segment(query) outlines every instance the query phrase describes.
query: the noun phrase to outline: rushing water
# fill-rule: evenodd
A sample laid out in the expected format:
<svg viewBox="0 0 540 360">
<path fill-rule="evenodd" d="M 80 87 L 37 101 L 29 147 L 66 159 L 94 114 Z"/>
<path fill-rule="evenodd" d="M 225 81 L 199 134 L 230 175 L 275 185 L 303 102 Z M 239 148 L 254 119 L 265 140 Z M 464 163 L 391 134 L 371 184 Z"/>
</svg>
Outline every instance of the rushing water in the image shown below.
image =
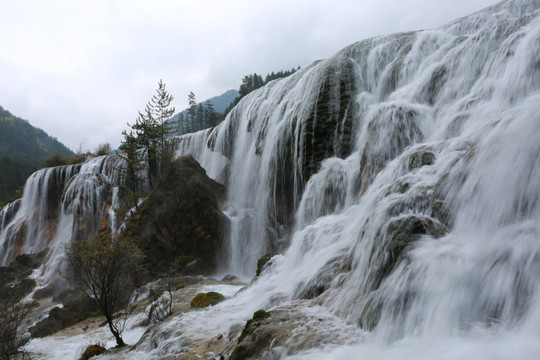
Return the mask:
<svg viewBox="0 0 540 360">
<path fill-rule="evenodd" d="M 272 83 L 246 97 L 216 130 L 185 138 L 180 152 L 194 154 L 209 172 L 226 183 L 229 190 L 227 211 L 233 222 L 228 270 L 242 275 L 253 271 L 256 258 L 266 252 L 287 250 L 260 279 L 236 299 L 237 317 L 244 318 L 249 311 L 318 296 L 318 302 L 333 315 L 369 331 L 370 344 L 396 344 L 391 347 L 358 345 L 310 351 L 298 358 L 349 358 L 357 353 L 370 358 L 394 358 L 403 352 L 406 358 L 506 358 L 537 358 L 540 350 L 540 65 L 540 2 L 529 0 L 507 1 L 437 29 L 375 38 L 354 44 L 327 60 L 318 62 L 286 79 Z M 318 150 L 326 153 L 321 161 L 308 149 L 320 126 L 326 131 Z M 353 104 L 347 100 L 347 88 L 355 93 Z M 282 192 L 286 192 L 289 203 L 281 201 Z M 314 106 L 322 98 L 327 106 Z M 222 321 L 232 322 L 230 313 Z"/>
<path fill-rule="evenodd" d="M 231 220 L 230 241 L 222 271 L 246 277 L 253 275 L 258 257 L 268 252 L 279 254 L 262 276 L 230 300 L 207 311 L 186 313 L 169 319 L 146 334 L 128 358 L 160 357 L 177 353 L 192 340 L 226 334 L 232 325 L 245 322 L 258 308 L 295 307 L 310 321 L 280 351 L 278 356 L 302 359 L 335 359 L 352 358 L 537 359 L 540 352 L 540 78 L 540 0 L 506 1 L 433 30 L 389 35 L 361 41 L 282 80 L 275 81 L 245 97 L 217 128 L 181 137 L 177 155 L 192 154 L 212 177 L 226 185 L 228 194 L 224 210 Z M 100 158 L 84 165 L 65 188 L 57 232 L 73 233 L 81 224 L 69 216 L 92 223 L 103 212 L 101 192 L 106 159 Z M 11 256 L 8 230 L 30 216 L 43 217 L 44 210 L 34 204 L 30 213 L 28 201 L 38 201 L 34 176 L 28 183 L 21 203 L 2 209 L 1 260 L 5 265 Z M 315 332 L 323 333 L 324 342 L 289 351 L 295 339 Z M 21 242 L 20 246 L 35 252 L 44 248 L 46 243 Z"/>
<path fill-rule="evenodd" d="M 59 291 L 64 288 L 67 274 L 64 252 L 66 244 L 88 236 L 92 232 L 96 231 L 105 208 L 111 183 L 117 183 L 119 160 L 117 156 L 102 156 L 89 159 L 82 164 L 62 166 L 42 169 L 33 174 L 26 182 L 22 199 L 3 208 L 0 213 L 2 220 L 0 228 L 0 265 L 8 265 L 14 257 L 20 254 L 35 254 L 44 251 L 45 262 L 34 274 L 40 286 L 55 285 Z M 111 230 L 117 230 L 112 206 L 109 210 Z M 112 194 L 113 206 L 117 205 L 117 188 L 112 185 Z"/>
</svg>

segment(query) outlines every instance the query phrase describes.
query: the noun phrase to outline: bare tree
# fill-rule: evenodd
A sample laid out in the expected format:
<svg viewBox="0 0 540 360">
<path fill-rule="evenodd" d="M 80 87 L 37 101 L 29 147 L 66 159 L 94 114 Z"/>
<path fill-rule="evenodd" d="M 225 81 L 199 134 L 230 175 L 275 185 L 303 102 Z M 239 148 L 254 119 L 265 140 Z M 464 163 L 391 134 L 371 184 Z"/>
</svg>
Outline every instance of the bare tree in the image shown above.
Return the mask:
<svg viewBox="0 0 540 360">
<path fill-rule="evenodd" d="M 107 232 L 96 233 L 85 241 L 80 241 L 72 245 L 72 248 L 67 250 L 67 256 L 80 282 L 82 289 L 98 307 L 105 318 L 119 348 L 125 345 L 121 335 L 125 329 L 125 317 L 119 316 L 119 311 L 123 310 L 129 296 L 128 290 L 133 282 L 132 276 L 134 267 L 138 266 L 140 257 L 138 250 L 128 239 L 120 235 L 114 236 Z"/>
<path fill-rule="evenodd" d="M 173 297 L 173 292 L 175 283 L 174 278 L 179 275 L 178 271 L 179 265 L 179 261 L 175 261 L 170 264 L 166 270 L 161 272 L 161 279 L 158 283 L 157 289 L 150 292 L 150 300 L 152 303 L 147 312 L 147 315 L 150 322 L 156 323 L 162 321 L 172 313 Z"/>
<path fill-rule="evenodd" d="M 27 317 L 31 309 L 31 305 L 32 304 L 11 298 L 11 299 L 0 301 L 0 359 L 9 360 L 11 356 L 22 352 L 23 346 L 27 343 L 29 339 L 25 334 L 25 329 L 23 329 L 23 323 Z"/>
</svg>

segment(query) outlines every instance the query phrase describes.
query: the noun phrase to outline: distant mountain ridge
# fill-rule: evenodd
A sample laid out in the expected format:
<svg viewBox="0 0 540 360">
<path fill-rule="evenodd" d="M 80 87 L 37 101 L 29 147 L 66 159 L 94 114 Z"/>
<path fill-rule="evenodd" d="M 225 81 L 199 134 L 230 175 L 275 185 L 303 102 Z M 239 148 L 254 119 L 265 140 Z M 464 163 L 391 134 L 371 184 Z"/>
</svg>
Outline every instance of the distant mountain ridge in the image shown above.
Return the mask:
<svg viewBox="0 0 540 360">
<path fill-rule="evenodd" d="M 46 157 L 52 153 L 57 153 L 63 156 L 70 156 L 74 153 L 55 138 L 50 136 L 44 131 L 33 126 L 27 121 L 14 115 L 0 106 L 0 206 L 18 197 L 17 190 L 21 188 L 30 174 L 43 166 L 43 162 Z"/>
<path fill-rule="evenodd" d="M 218 96 L 216 96 L 200 102 L 204 104 L 207 102 L 211 103 L 216 113 L 223 113 L 239 94 L 238 90 L 231 89 Z M 181 113 L 185 118 L 188 113 L 188 107 L 173 116 L 169 121 L 176 124 Z"/>
<path fill-rule="evenodd" d="M 213 106 L 215 111 L 219 113 L 223 113 L 225 110 L 234 100 L 239 94 L 238 90 L 232 89 L 218 96 L 213 97 L 205 101 L 209 101 Z"/>
</svg>

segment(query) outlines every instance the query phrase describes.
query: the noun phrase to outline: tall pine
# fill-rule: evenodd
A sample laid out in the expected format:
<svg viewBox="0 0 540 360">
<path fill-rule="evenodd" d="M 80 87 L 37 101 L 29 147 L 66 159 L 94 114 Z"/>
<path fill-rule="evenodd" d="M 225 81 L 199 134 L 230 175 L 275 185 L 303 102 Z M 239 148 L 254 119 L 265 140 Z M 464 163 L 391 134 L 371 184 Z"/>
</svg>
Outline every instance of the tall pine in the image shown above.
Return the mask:
<svg viewBox="0 0 540 360">
<path fill-rule="evenodd" d="M 173 133 L 172 125 L 166 121 L 174 114 L 175 108 L 170 106 L 173 96 L 168 93 L 165 88 L 165 84 L 159 79 L 157 92 L 146 105 L 144 112 L 140 112 L 135 124 L 129 126 L 135 131 L 136 144 L 143 151 L 146 158 L 146 162 L 148 183 L 151 190 L 154 186 L 156 180 L 160 175 L 164 166 L 168 163 L 169 158 L 172 154 L 172 145 L 168 143 L 167 137 Z"/>
</svg>

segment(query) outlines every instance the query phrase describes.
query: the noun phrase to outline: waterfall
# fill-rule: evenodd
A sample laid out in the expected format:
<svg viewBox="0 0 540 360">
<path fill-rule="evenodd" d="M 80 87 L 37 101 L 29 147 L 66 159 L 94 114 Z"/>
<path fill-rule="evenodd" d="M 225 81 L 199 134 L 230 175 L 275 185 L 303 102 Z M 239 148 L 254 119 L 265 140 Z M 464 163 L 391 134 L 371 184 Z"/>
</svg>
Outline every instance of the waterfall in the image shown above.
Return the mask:
<svg viewBox="0 0 540 360">
<path fill-rule="evenodd" d="M 0 266 L 6 266 L 18 253 L 37 253 L 42 251 L 46 248 L 54 233 L 58 209 L 63 188 L 70 178 L 79 170 L 78 166 L 70 165 L 51 168 L 41 169 L 30 176 L 25 185 L 22 199 L 6 206 L 2 209 L 3 219 L 0 229 Z M 10 220 L 4 218 L 9 215 Z M 12 210 L 16 207 L 16 212 Z"/>
<path fill-rule="evenodd" d="M 537 358 L 540 350 L 540 95 L 540 0 L 508 0 L 435 29 L 382 36 L 362 41 L 247 95 L 216 128 L 178 137 L 177 156 L 192 154 L 213 178 L 227 186 L 227 198 L 222 208 L 230 220 L 230 239 L 221 270 L 244 277 L 253 276 L 258 258 L 265 253 L 277 254 L 263 273 L 232 299 L 206 311 L 185 312 L 151 329 L 134 349 L 133 358 L 161 357 L 178 351 L 192 340 L 227 334 L 232 324 L 243 323 L 258 309 L 284 309 L 301 312 L 309 321 L 282 343 L 277 358 L 320 359 L 365 357 L 370 358 L 474 358 Z M 0 264 L 7 264 L 17 253 L 48 251 L 46 264 L 41 270 L 41 278 L 50 282 L 61 270 L 62 244 L 95 231 L 106 210 L 112 231 L 119 230 L 109 203 L 116 204 L 119 158 L 110 156 L 91 159 L 81 165 L 39 170 L 28 179 L 22 199 L 0 210 Z M 305 340 L 316 329 L 327 335 Z"/>
<path fill-rule="evenodd" d="M 232 222 L 228 271 L 252 275 L 257 257 L 267 252 L 282 253 L 259 279 L 225 308 L 236 315 L 222 314 L 223 319 L 249 318 L 249 311 L 311 299 L 335 316 L 368 331 L 374 342 L 393 343 L 409 339 L 435 339 L 439 347 L 452 346 L 454 338 L 496 336 L 508 342 L 520 333 L 527 339 L 539 333 L 540 305 L 540 45 L 540 0 L 506 1 L 436 29 L 377 37 L 353 44 L 328 59 L 315 63 L 287 78 L 273 82 L 245 97 L 219 127 L 181 139 L 180 154 L 193 154 L 213 176 L 228 185 L 226 211 Z M 320 349 L 297 358 L 349 358 L 359 347 L 344 348 L 336 347 L 321 356 Z M 521 354 L 530 354 L 539 349 L 537 341 L 524 340 Z M 187 314 L 182 321 L 194 325 Z M 466 346 L 464 340 L 455 340 L 459 345 Z M 368 348 L 362 352 L 374 356 Z"/>
<path fill-rule="evenodd" d="M 120 183 L 119 170 L 123 160 L 117 156 L 102 156 L 87 159 L 83 164 L 61 166 L 42 169 L 31 175 L 25 185 L 22 199 L 7 205 L 1 209 L 0 215 L 2 220 L 0 228 L 0 265 L 7 266 L 18 254 L 34 254 L 45 251 L 45 259 L 43 264 L 34 274 L 41 287 L 53 284 L 60 290 L 65 286 L 66 276 L 65 246 L 71 242 L 86 238 L 98 229 L 106 204 L 110 204 L 107 211 L 111 231 L 118 231 L 113 207 L 118 207 L 118 187 L 114 185 Z M 112 198 L 108 199 L 110 193 Z"/>
</svg>

